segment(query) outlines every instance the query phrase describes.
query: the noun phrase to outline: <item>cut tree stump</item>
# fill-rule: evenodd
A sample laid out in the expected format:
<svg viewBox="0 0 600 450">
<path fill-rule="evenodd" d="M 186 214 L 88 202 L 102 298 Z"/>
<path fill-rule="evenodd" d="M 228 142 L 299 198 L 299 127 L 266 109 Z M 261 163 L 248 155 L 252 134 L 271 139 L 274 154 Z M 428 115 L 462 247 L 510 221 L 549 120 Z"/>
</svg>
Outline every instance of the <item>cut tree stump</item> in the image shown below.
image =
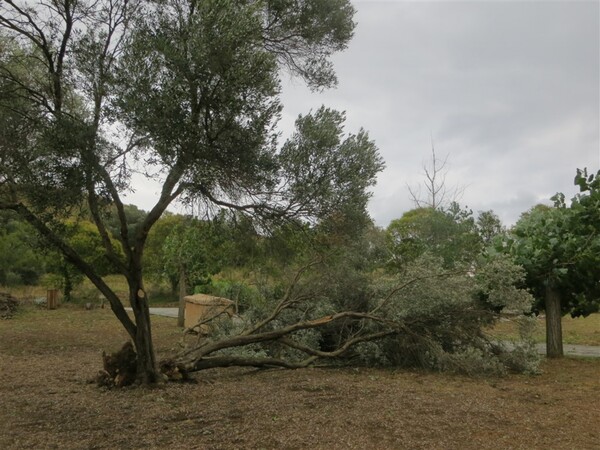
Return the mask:
<svg viewBox="0 0 600 450">
<path fill-rule="evenodd" d="M 104 369 L 99 372 L 96 378 L 96 383 L 100 386 L 111 387 L 121 387 L 133 384 L 136 379 L 136 372 L 137 356 L 132 343 L 128 340 L 119 351 L 107 355 L 104 351 L 102 355 Z"/>
</svg>

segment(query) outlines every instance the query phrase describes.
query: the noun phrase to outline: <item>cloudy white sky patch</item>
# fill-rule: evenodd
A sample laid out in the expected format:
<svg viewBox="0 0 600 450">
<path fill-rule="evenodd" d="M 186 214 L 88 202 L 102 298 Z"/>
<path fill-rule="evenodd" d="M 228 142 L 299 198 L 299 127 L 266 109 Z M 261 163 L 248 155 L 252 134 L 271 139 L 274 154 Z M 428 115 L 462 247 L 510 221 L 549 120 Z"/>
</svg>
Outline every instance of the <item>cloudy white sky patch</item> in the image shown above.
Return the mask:
<svg viewBox="0 0 600 450">
<path fill-rule="evenodd" d="M 347 131 L 354 131 L 363 126 L 376 142 L 387 164 L 386 170 L 381 174 L 369 209 L 377 223 L 383 226 L 412 207 L 406 185 L 422 181 L 422 166 L 429 156 L 432 136 L 439 156 L 449 155 L 448 183 L 450 187 L 457 183 L 466 186 L 461 202 L 476 211 L 492 209 L 507 223 L 515 222 L 521 212 L 561 191 L 569 195 L 575 192 L 572 182 L 577 167 L 587 167 L 595 172 L 600 166 L 599 112 L 600 54 L 600 10 L 598 1 L 576 2 L 467 1 L 455 2 L 355 1 L 357 29 L 348 49 L 334 58 L 339 80 L 338 89 L 315 94 L 296 82 L 284 82 L 283 130 L 290 130 L 296 116 L 324 104 L 347 112 Z"/>
</svg>

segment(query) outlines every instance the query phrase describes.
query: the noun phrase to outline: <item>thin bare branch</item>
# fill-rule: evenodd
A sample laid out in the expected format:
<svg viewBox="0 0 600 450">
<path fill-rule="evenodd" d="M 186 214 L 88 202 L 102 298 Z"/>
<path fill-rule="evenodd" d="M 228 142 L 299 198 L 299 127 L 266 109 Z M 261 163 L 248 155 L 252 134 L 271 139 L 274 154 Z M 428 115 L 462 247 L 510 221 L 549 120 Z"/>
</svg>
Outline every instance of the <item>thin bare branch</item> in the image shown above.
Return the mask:
<svg viewBox="0 0 600 450">
<path fill-rule="evenodd" d="M 293 296 L 296 287 L 303 275 L 311 268 L 321 263 L 321 258 L 310 262 L 301 267 L 296 273 L 290 285 L 287 289 L 284 295 L 267 318 L 264 319 L 242 334 L 247 335 L 253 334 L 278 317 L 283 310 L 300 301 L 300 299 Z"/>
<path fill-rule="evenodd" d="M 451 203 L 456 202 L 464 195 L 465 186 L 457 185 L 451 188 L 447 185 L 446 180 L 448 172 L 448 163 L 449 155 L 447 155 L 441 160 L 436 154 L 433 138 L 431 140 L 431 158 L 428 164 L 423 165 L 423 174 L 425 179 L 421 185 L 414 187 L 407 184 L 409 195 L 411 200 L 417 208 L 430 208 L 438 210 L 442 209 Z M 422 196 L 422 185 L 425 189 L 425 196 Z"/>
</svg>

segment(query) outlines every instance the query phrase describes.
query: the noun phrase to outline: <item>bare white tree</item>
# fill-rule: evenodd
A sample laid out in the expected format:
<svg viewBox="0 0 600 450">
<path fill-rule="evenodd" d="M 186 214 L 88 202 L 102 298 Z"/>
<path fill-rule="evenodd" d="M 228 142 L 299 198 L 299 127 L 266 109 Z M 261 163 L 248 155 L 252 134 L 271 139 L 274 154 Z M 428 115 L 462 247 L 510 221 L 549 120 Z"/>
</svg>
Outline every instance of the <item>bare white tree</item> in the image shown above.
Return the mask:
<svg viewBox="0 0 600 450">
<path fill-rule="evenodd" d="M 410 197 L 416 207 L 423 208 L 442 209 L 454 202 L 458 202 L 464 193 L 465 185 L 456 185 L 452 187 L 448 187 L 446 180 L 448 172 L 448 154 L 443 158 L 438 158 L 436 154 L 433 140 L 432 138 L 431 155 L 431 160 L 423 164 L 425 179 L 422 184 L 415 187 L 407 184 Z"/>
</svg>

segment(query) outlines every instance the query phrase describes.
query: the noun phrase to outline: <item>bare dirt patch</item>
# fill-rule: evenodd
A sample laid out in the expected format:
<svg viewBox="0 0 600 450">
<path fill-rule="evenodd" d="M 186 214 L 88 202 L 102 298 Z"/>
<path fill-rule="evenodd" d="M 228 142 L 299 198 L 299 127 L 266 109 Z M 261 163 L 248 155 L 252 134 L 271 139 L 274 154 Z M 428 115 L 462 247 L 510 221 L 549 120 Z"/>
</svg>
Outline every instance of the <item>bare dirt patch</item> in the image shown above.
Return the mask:
<svg viewBox="0 0 600 450">
<path fill-rule="evenodd" d="M 597 449 L 600 436 L 600 359 L 567 359 L 543 363 L 543 375 L 482 379 L 419 372 L 364 369 L 337 369 L 269 370 L 235 369 L 206 371 L 195 375 L 196 384 L 169 384 L 150 389 L 132 388 L 105 390 L 88 383 L 101 367 L 101 350 L 114 351 L 122 345 L 126 336 L 108 310 L 91 310 L 63 307 L 56 311 L 39 310 L 29 307 L 11 320 L 0 322 L 0 449 L 34 448 L 79 449 L 130 448 L 253 449 L 383 449 L 391 448 L 432 449 Z M 153 321 L 159 357 L 177 347 L 179 336 L 174 319 L 155 317 Z"/>
</svg>

